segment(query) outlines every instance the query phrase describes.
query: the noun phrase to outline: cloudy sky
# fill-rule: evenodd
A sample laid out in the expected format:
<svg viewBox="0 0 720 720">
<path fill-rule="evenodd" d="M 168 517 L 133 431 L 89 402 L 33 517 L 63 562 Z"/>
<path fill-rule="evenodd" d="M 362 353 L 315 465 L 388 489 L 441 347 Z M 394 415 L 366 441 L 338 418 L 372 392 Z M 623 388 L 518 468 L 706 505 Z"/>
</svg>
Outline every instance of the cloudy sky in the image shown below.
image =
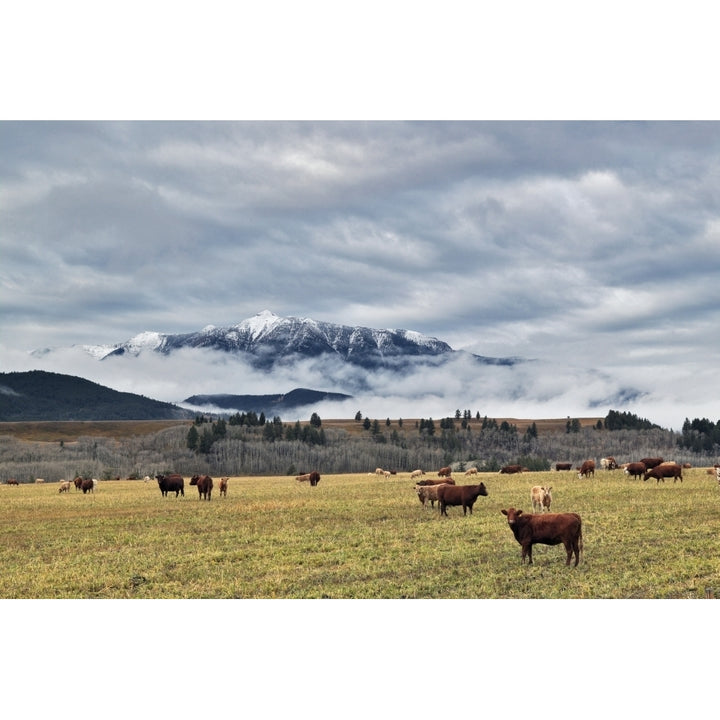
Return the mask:
<svg viewBox="0 0 720 720">
<path fill-rule="evenodd" d="M 481 355 L 529 357 L 567 371 L 544 373 L 549 400 L 561 385 L 611 378 L 608 388 L 593 391 L 597 402 L 623 388 L 645 393 L 645 417 L 675 424 L 698 413 L 720 416 L 716 370 L 720 345 L 720 124 L 712 122 L 288 122 L 7 122 L 0 125 L 2 335 L 1 358 L 6 370 L 44 366 L 26 354 L 35 348 L 121 342 L 145 330 L 176 333 L 234 324 L 261 311 L 352 325 L 416 330 Z M 527 373 L 519 382 L 533 386 L 534 376 Z M 663 399 L 670 411 L 654 406 Z"/>
<path fill-rule="evenodd" d="M 372 377 L 373 396 L 361 400 L 364 414 L 441 416 L 459 407 L 499 416 L 595 416 L 620 408 L 677 428 L 686 416 L 719 418 L 716 366 L 720 342 L 720 126 L 713 103 L 714 26 L 692 0 L 682 15 L 657 7 L 650 30 L 645 10 L 607 1 L 592 20 L 573 3 L 508 3 L 495 11 L 449 0 L 440 16 L 431 4 L 367 3 L 351 20 L 326 2 L 271 2 L 238 15 L 227 2 L 208 0 L 201 16 L 189 5 L 128 2 L 109 28 L 104 13 L 72 0 L 66 4 L 30 3 L 4 12 L 0 61 L 9 68 L 0 131 L 0 370 L 46 369 L 70 373 L 174 403 L 191 393 L 287 391 L 299 385 L 343 392 L 341 372 L 315 365 L 272 380 L 217 358 L 178 358 L 171 372 L 152 358 L 110 370 L 66 349 L 88 343 L 119 343 L 145 331 L 173 333 L 234 324 L 263 310 L 349 325 L 416 330 L 477 354 L 534 359 L 513 368 L 474 372 L 459 360 L 448 373 Z M 30 350 L 60 347 L 52 356 L 32 357 Z"/>
</svg>

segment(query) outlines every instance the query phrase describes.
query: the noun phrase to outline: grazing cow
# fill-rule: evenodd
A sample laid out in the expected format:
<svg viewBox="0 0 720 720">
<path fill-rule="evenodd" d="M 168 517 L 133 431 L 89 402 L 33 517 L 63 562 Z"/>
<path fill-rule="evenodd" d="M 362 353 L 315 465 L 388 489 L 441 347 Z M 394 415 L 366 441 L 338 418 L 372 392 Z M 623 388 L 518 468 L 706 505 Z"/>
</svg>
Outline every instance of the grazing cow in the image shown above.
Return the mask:
<svg viewBox="0 0 720 720">
<path fill-rule="evenodd" d="M 384 471 L 383 469 L 378 467 L 378 468 L 375 469 L 375 474 L 377 475 L 381 475 L 385 472 Z"/>
<path fill-rule="evenodd" d="M 211 477 L 207 475 L 196 475 L 191 477 L 190 484 L 192 486 L 197 486 L 199 494 L 199 500 L 205 499 L 210 502 L 213 485 L 213 481 Z"/>
<path fill-rule="evenodd" d="M 8 485 L 12 485 L 19 486 L 19 482 L 14 478 L 10 478 L 6 481 Z"/>
<path fill-rule="evenodd" d="M 602 469 L 609 470 L 613 470 L 618 468 L 618 465 L 614 457 L 607 457 L 605 458 L 601 458 L 600 464 Z"/>
<path fill-rule="evenodd" d="M 96 484 L 96 481 L 90 478 L 83 478 L 81 482 L 81 489 L 84 495 L 88 492 L 94 493 L 94 489 Z"/>
<path fill-rule="evenodd" d="M 556 471 L 563 471 L 572 470 L 572 463 L 556 463 L 555 468 Z"/>
<path fill-rule="evenodd" d="M 73 481 L 76 491 L 81 489 L 82 483 L 83 478 L 78 476 Z"/>
<path fill-rule="evenodd" d="M 144 482 L 147 483 L 151 481 L 151 477 L 146 475 L 144 478 Z"/>
<path fill-rule="evenodd" d="M 389 471 L 383 471 L 383 474 L 385 478 L 389 478 L 390 477 L 392 473 Z"/>
<path fill-rule="evenodd" d="M 552 487 L 536 486 L 531 487 L 531 500 L 533 508 L 533 512 L 545 512 L 546 508 L 549 511 L 552 500 L 551 491 Z"/>
<path fill-rule="evenodd" d="M 478 471 L 476 467 L 471 467 L 465 471 L 465 476 L 474 475 L 478 473 Z"/>
<path fill-rule="evenodd" d="M 219 490 L 220 495 L 226 497 L 227 493 L 227 488 L 229 479 L 228 477 L 224 477 L 220 479 Z"/>
<path fill-rule="evenodd" d="M 412 471 L 411 476 L 410 474 L 411 479 L 416 478 L 414 477 L 419 477 L 425 474 L 423 470 L 419 469 L 415 469 L 417 470 Z"/>
<path fill-rule="evenodd" d="M 646 469 L 651 469 L 659 465 L 663 462 L 663 457 L 657 457 L 655 458 L 644 458 L 639 461 L 646 465 Z"/>
<path fill-rule="evenodd" d="M 300 482 L 309 482 L 312 487 L 317 486 L 320 480 L 320 475 L 317 471 L 313 471 L 313 472 L 302 475 L 296 477 L 296 480 Z"/>
<path fill-rule="evenodd" d="M 450 477 L 452 472 L 451 467 L 447 466 L 442 468 L 438 471 L 438 477 Z"/>
<path fill-rule="evenodd" d="M 682 483 L 682 469 L 680 465 L 674 463 L 670 465 L 661 464 L 647 470 L 643 477 L 644 482 L 651 477 L 656 478 L 657 483 L 667 477 L 673 477 L 674 483 L 679 479 Z"/>
<path fill-rule="evenodd" d="M 425 485 L 416 485 L 415 490 L 421 503 L 425 506 L 427 501 L 431 501 L 431 507 L 434 508 L 434 502 L 438 500 L 437 490 L 446 484 L 442 483 L 441 484 Z"/>
<path fill-rule="evenodd" d="M 180 474 L 161 475 L 156 476 L 161 493 L 163 497 L 167 496 L 169 492 L 176 492 L 176 499 L 180 495 L 184 496 L 184 478 Z"/>
<path fill-rule="evenodd" d="M 594 476 L 595 468 L 595 462 L 592 460 L 587 460 L 582 463 L 579 472 L 578 477 L 580 478 L 585 477 Z"/>
<path fill-rule="evenodd" d="M 69 481 L 62 481 L 59 488 L 59 493 L 68 492 L 70 488 L 72 483 Z"/>
<path fill-rule="evenodd" d="M 427 486 L 445 484 L 456 485 L 454 478 L 449 477 L 441 479 L 427 479 L 415 482 L 418 485 L 423 486 Z"/>
<path fill-rule="evenodd" d="M 36 485 L 37 484 L 45 483 L 45 479 L 41 478 L 36 478 L 35 481 Z"/>
<path fill-rule="evenodd" d="M 439 503 L 441 515 L 447 516 L 446 510 L 447 506 L 462 506 L 464 516 L 469 508 L 471 515 L 473 506 L 478 496 L 487 496 L 488 492 L 483 482 L 477 485 L 472 485 L 456 486 L 447 484 L 438 486 L 437 495 Z"/>
<path fill-rule="evenodd" d="M 624 470 L 624 473 L 629 475 L 633 478 L 643 476 L 647 469 L 644 463 L 640 462 L 632 462 L 628 463 Z"/>
<path fill-rule="evenodd" d="M 500 470 L 500 474 L 514 474 L 523 472 L 523 467 L 520 465 L 507 465 Z"/>
<path fill-rule="evenodd" d="M 522 548 L 522 563 L 528 556 L 529 564 L 532 564 L 532 545 L 537 543 L 549 545 L 563 544 L 567 554 L 566 565 L 570 565 L 573 552 L 575 556 L 575 566 L 579 564 L 580 554 L 583 549 L 581 517 L 575 513 L 523 514 L 523 510 L 517 510 L 512 507 L 506 510 L 502 508 L 501 513 L 507 516 L 508 524 L 515 538 Z"/>
</svg>

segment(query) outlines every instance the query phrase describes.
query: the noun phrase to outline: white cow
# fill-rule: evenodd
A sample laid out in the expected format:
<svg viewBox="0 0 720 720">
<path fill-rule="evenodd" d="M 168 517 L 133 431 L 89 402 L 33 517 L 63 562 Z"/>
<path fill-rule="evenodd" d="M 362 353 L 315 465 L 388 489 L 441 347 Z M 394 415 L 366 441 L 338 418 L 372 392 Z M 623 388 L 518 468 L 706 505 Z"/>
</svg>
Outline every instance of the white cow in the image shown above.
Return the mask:
<svg viewBox="0 0 720 720">
<path fill-rule="evenodd" d="M 552 500 L 551 491 L 552 487 L 534 486 L 531 489 L 531 500 L 533 509 L 533 513 L 538 512 L 543 512 L 547 509 L 549 511 Z"/>
</svg>

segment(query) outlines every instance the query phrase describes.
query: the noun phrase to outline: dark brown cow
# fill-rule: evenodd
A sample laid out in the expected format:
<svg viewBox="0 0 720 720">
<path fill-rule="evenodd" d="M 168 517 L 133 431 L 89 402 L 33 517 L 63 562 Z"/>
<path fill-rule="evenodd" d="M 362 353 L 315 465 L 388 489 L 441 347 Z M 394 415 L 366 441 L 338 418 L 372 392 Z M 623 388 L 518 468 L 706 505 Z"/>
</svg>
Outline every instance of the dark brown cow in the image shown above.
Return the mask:
<svg viewBox="0 0 720 720">
<path fill-rule="evenodd" d="M 469 508 L 471 515 L 473 506 L 478 496 L 487 496 L 488 492 L 483 482 L 478 485 L 470 485 L 456 486 L 447 484 L 438 486 L 437 495 L 441 515 L 447 516 L 446 510 L 447 506 L 462 506 L 464 516 Z"/>
<path fill-rule="evenodd" d="M 448 477 L 443 479 L 429 479 L 417 481 L 416 485 L 425 486 L 437 485 L 444 484 L 448 484 L 455 485 L 455 481 L 452 477 Z"/>
<path fill-rule="evenodd" d="M 227 488 L 229 479 L 228 477 L 224 477 L 220 479 L 219 490 L 220 495 L 226 497 L 227 493 Z"/>
<path fill-rule="evenodd" d="M 572 470 L 572 463 L 556 463 L 555 468 L 556 471 L 565 471 Z"/>
<path fill-rule="evenodd" d="M 595 462 L 592 460 L 585 460 L 582 464 L 579 470 L 578 478 L 586 477 L 594 476 L 595 470 Z"/>
<path fill-rule="evenodd" d="M 75 487 L 76 491 L 81 489 L 83 477 L 76 477 L 73 482 Z"/>
<path fill-rule="evenodd" d="M 656 457 L 654 458 L 644 458 L 639 461 L 646 465 L 646 469 L 651 469 L 663 463 L 663 457 Z"/>
<path fill-rule="evenodd" d="M 90 478 L 83 478 L 81 481 L 81 489 L 84 495 L 88 492 L 94 492 L 94 488 L 95 484 L 94 480 Z"/>
<path fill-rule="evenodd" d="M 169 475 L 157 475 L 156 477 L 162 496 L 167 496 L 169 492 L 175 492 L 177 497 L 181 494 L 184 498 L 184 479 L 182 475 L 176 474 L 171 474 Z"/>
<path fill-rule="evenodd" d="M 556 545 L 562 543 L 565 548 L 567 555 L 566 565 L 570 565 L 573 552 L 575 556 L 575 567 L 579 562 L 580 554 L 583 549 L 581 517 L 575 513 L 524 514 L 522 510 L 511 508 L 500 512 L 507 516 L 508 524 L 515 538 L 522 548 L 522 563 L 528 556 L 529 564 L 532 564 L 532 544 Z"/>
<path fill-rule="evenodd" d="M 320 474 L 316 471 L 297 476 L 296 480 L 300 482 L 309 482 L 312 487 L 317 486 L 320 480 Z"/>
<path fill-rule="evenodd" d="M 19 483 L 17 479 L 13 478 L 9 478 L 7 481 L 8 486 L 9 485 L 12 485 L 19 486 Z"/>
<path fill-rule="evenodd" d="M 207 475 L 196 475 L 191 477 L 190 484 L 192 486 L 197 486 L 199 494 L 199 501 L 204 499 L 210 501 L 213 485 L 213 481 L 211 477 Z"/>
<path fill-rule="evenodd" d="M 643 476 L 647 469 L 644 463 L 640 462 L 632 462 L 628 463 L 624 470 L 624 473 L 629 475 L 633 478 Z"/>
<path fill-rule="evenodd" d="M 451 467 L 447 466 L 442 468 L 438 471 L 438 476 L 441 477 L 450 477 L 452 472 Z"/>
<path fill-rule="evenodd" d="M 673 477 L 674 484 L 678 479 L 683 482 L 681 465 L 674 463 L 672 464 L 661 464 L 653 468 L 648 469 L 643 476 L 643 480 L 646 481 L 650 478 L 656 478 L 658 484 L 662 479 L 663 483 L 666 477 Z"/>
<path fill-rule="evenodd" d="M 500 474 L 514 474 L 523 472 L 523 467 L 520 465 L 507 465 L 500 470 Z"/>
</svg>

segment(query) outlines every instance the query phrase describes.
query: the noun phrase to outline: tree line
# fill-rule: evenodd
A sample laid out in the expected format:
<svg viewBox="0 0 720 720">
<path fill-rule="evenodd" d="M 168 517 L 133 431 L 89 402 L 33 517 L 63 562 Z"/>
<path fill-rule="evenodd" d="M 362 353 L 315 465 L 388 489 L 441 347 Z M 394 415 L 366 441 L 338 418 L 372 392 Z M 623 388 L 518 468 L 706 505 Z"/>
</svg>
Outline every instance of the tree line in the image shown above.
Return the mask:
<svg viewBox="0 0 720 720">
<path fill-rule="evenodd" d="M 294 475 L 317 469 L 321 474 L 372 472 L 377 466 L 400 472 L 421 468 L 428 473 L 450 464 L 459 472 L 473 465 L 484 471 L 497 471 L 505 464 L 520 464 L 532 470 L 548 470 L 557 462 L 571 462 L 576 466 L 586 459 L 613 455 L 619 463 L 655 455 L 698 466 L 714 464 L 720 453 L 720 424 L 705 420 L 687 421 L 682 434 L 656 427 L 607 430 L 607 417 L 601 426 L 539 433 L 534 423 L 522 434 L 513 424 L 485 418 L 478 429 L 462 422 L 468 418 L 421 419 L 411 423 L 370 421 L 368 430 L 359 434 L 333 428 L 324 428 L 318 415 L 309 423 L 283 423 L 279 417 L 255 423 L 204 419 L 187 426 L 169 428 L 154 434 L 120 439 L 85 437 L 74 443 L 31 443 L 0 436 L 0 481 L 13 477 L 25 483 L 41 476 L 50 482 L 82 475 L 103 479 L 153 476 L 160 473 L 227 475 Z"/>
</svg>

